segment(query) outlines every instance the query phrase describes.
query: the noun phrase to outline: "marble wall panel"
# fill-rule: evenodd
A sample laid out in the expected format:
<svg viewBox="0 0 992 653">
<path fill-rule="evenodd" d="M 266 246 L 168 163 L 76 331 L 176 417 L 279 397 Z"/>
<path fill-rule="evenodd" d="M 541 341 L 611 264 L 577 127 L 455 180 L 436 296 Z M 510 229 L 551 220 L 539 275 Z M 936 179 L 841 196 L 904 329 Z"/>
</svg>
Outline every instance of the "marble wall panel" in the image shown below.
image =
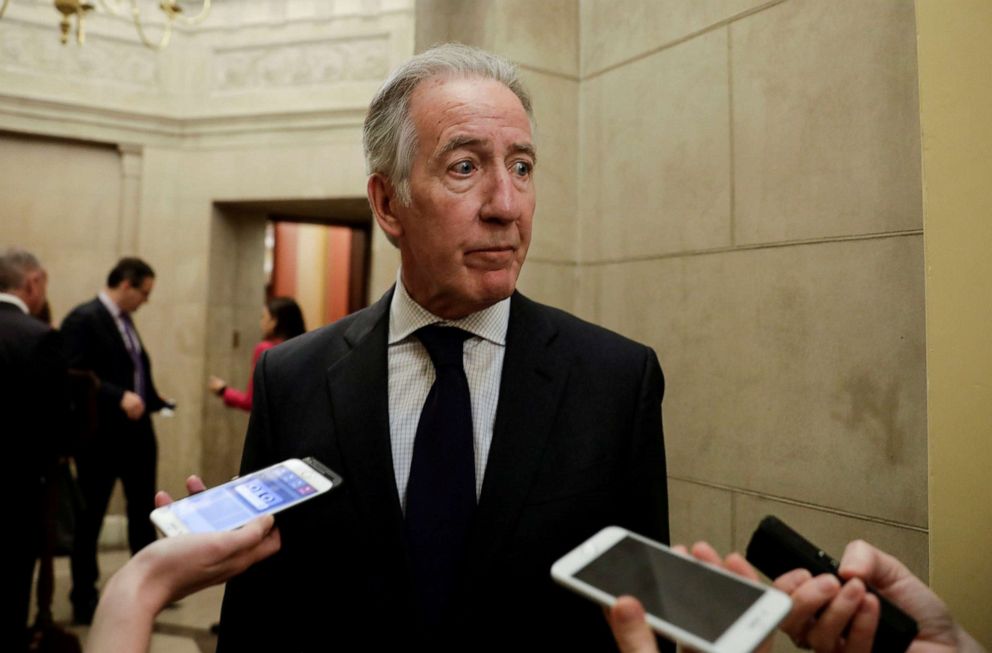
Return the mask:
<svg viewBox="0 0 992 653">
<path fill-rule="evenodd" d="M 668 484 L 671 543 L 689 546 L 698 541 L 707 541 L 722 554 L 726 554 L 733 547 L 733 495 L 730 491 L 690 482 L 669 478 Z"/>
<path fill-rule="evenodd" d="M 524 294 L 533 300 L 571 312 L 575 312 L 575 305 L 577 278 L 576 267 L 572 264 L 566 264 L 529 259 L 525 264 L 518 281 L 518 289 Z"/>
<path fill-rule="evenodd" d="M 581 261 L 616 260 L 725 246 L 730 242 L 730 188 L 729 101 L 727 79 L 727 31 L 720 29 L 582 83 L 580 136 L 583 148 L 580 165 Z"/>
<path fill-rule="evenodd" d="M 523 70 L 521 76 L 532 96 L 536 126 L 534 137 L 539 157 L 534 178 L 537 190 L 537 202 L 530 254 L 543 260 L 574 261 L 577 255 L 579 233 L 578 190 L 578 82 L 555 76 Z"/>
<path fill-rule="evenodd" d="M 860 518 L 856 516 L 839 514 L 758 496 L 738 495 L 736 499 L 734 520 L 736 536 L 733 546 L 735 550 L 744 551 L 753 531 L 765 516 L 771 514 L 776 516 L 838 560 L 842 555 L 848 542 L 857 539 L 863 539 L 892 554 L 904 562 L 913 573 L 924 579 L 928 578 L 928 566 L 929 552 L 927 531 L 919 528 L 907 528 Z"/>
<path fill-rule="evenodd" d="M 899 0 L 823 2 L 812 0 L 792 0 L 735 22 L 731 28 L 736 243 L 757 243 L 915 229 L 922 228 L 919 112 L 913 4 Z"/>
<path fill-rule="evenodd" d="M 199 302 L 182 302 L 153 309 L 152 305 L 144 307 L 136 314 L 135 320 L 151 360 L 157 388 L 162 396 L 176 401 L 178 406 L 174 417 L 156 416 L 155 423 L 159 444 L 158 485 L 175 496 L 185 496 L 184 480 L 189 474 L 202 472 L 202 433 L 204 404 L 208 397 L 203 385 L 205 361 L 202 350 L 179 351 L 172 346 L 178 341 L 181 345 L 186 339 L 196 338 L 201 340 L 205 337 L 206 305 Z"/>
<path fill-rule="evenodd" d="M 263 271 L 265 219 L 263 215 L 214 211 L 211 223 L 210 285 L 206 353 L 206 373 L 220 376 L 232 387 L 245 390 L 250 376 L 253 349 L 260 336 L 258 321 L 263 298 L 264 277 Z M 214 484 L 227 480 L 238 471 L 249 413 L 239 409 L 226 407 L 218 398 L 206 397 L 203 415 L 203 475 Z"/>
<path fill-rule="evenodd" d="M 107 273 L 115 263 L 121 188 L 121 170 L 119 154 L 115 149 L 98 144 L 41 138 L 0 133 L 0 198 L 0 248 L 19 246 L 34 252 L 49 272 L 48 294 L 55 325 L 76 305 L 93 297 L 104 285 Z"/>
<path fill-rule="evenodd" d="M 415 4 L 414 27 L 414 52 L 421 52 L 438 43 L 450 41 L 449 33 L 450 15 L 452 8 L 451 0 L 417 0 Z"/>
<path fill-rule="evenodd" d="M 779 0 L 700 0 L 692 2 L 681 0 L 625 0 L 621 3 L 605 0 L 580 0 L 580 30 L 582 77 L 586 78 L 603 70 L 675 42 L 759 7 L 774 4 Z"/>
<path fill-rule="evenodd" d="M 398 249 L 390 243 L 377 224 L 373 229 L 371 251 L 369 291 L 369 304 L 373 303 L 381 297 L 395 282 L 400 263 L 400 258 Z"/>
<path fill-rule="evenodd" d="M 366 178 L 360 126 L 349 126 L 316 136 L 309 143 L 288 145 L 276 143 L 186 152 L 183 166 L 184 194 L 211 201 L 224 200 L 284 199 L 366 197 Z"/>
<path fill-rule="evenodd" d="M 575 0 L 546 0 L 542 2 L 523 0 L 475 0 L 468 2 L 457 0 L 432 0 L 417 8 L 417 50 L 421 51 L 439 42 L 456 41 L 499 53 L 528 68 L 577 78 L 579 55 L 579 8 Z"/>
<path fill-rule="evenodd" d="M 919 526 L 927 524 L 927 480 L 922 237 L 910 236 L 741 251 L 582 268 L 582 305 L 595 321 L 656 348 L 667 378 L 664 408 L 670 473 L 686 479 L 697 479 Z"/>
</svg>

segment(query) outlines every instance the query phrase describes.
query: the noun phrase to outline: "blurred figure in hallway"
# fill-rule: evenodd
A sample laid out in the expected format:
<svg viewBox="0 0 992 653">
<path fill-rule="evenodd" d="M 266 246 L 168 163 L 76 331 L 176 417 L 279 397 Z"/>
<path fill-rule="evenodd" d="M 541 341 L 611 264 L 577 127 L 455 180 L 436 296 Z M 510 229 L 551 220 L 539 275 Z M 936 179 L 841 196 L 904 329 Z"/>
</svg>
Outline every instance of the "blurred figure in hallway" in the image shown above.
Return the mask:
<svg viewBox="0 0 992 653">
<path fill-rule="evenodd" d="M 242 391 L 229 387 L 226 382 L 218 377 L 211 375 L 208 381 L 208 390 L 222 398 L 226 406 L 250 411 L 252 406 L 254 370 L 258 360 L 265 351 L 284 341 L 304 333 L 306 329 L 301 309 L 294 299 L 287 297 L 275 297 L 268 300 L 262 310 L 260 325 L 262 340 L 254 348 L 250 373 L 246 390 Z"/>
<path fill-rule="evenodd" d="M 154 270 L 139 258 L 122 258 L 110 272 L 105 289 L 95 298 L 76 307 L 62 322 L 62 331 L 71 368 L 92 371 L 99 381 L 98 402 L 99 427 L 93 439 L 76 455 L 78 479 L 85 506 L 78 523 L 72 558 L 73 586 L 71 596 L 75 623 L 88 624 L 92 619 L 98 598 L 95 585 L 98 578 L 97 542 L 109 500 L 116 480 L 121 479 L 125 493 L 129 544 L 132 555 L 157 538 L 148 516 L 153 508 L 156 488 L 157 445 L 150 414 L 171 405 L 158 394 L 152 377 L 150 361 L 130 316 L 147 301 L 155 283 Z"/>
<path fill-rule="evenodd" d="M 3 421 L 5 467 L 12 476 L 6 483 L 17 490 L 19 499 L 8 502 L 6 521 L 10 551 L 3 564 L 5 575 L 1 593 L 4 609 L 0 613 L 0 650 L 21 651 L 27 648 L 27 622 L 32 579 L 35 563 L 42 550 L 46 510 L 46 479 L 54 465 L 61 436 L 64 432 L 68 399 L 66 393 L 66 366 L 58 333 L 36 317 L 46 304 L 47 274 L 36 257 L 22 249 L 11 248 L 0 254 L 0 415 Z"/>
</svg>

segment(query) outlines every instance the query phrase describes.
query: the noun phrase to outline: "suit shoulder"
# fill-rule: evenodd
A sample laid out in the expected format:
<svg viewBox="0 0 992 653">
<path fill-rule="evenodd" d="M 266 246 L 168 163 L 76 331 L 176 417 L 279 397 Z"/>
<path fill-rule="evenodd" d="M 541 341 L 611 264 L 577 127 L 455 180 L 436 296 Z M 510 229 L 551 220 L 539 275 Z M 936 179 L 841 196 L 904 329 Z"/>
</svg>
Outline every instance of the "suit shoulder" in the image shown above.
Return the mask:
<svg viewBox="0 0 992 653">
<path fill-rule="evenodd" d="M 64 318 L 62 323 L 63 329 L 67 323 L 71 325 L 78 322 L 91 320 L 98 315 L 100 310 L 105 310 L 97 297 L 93 299 L 82 303 L 73 308 Z"/>
<path fill-rule="evenodd" d="M 558 336 L 571 345 L 581 347 L 583 351 L 602 351 L 614 356 L 624 353 L 635 356 L 640 356 L 653 351 L 650 347 L 599 325 L 590 322 L 557 308 L 527 300 L 534 310 L 545 317 L 558 331 Z"/>
<path fill-rule="evenodd" d="M 349 350 L 346 341 L 346 336 L 363 337 L 369 329 L 363 328 L 367 325 L 372 326 L 380 317 L 375 305 L 360 310 L 330 324 L 313 330 L 276 345 L 266 352 L 267 365 L 297 369 L 302 366 L 315 364 L 322 370 L 331 365 Z"/>
<path fill-rule="evenodd" d="M 11 337 L 32 338 L 42 338 L 54 330 L 50 327 L 36 318 L 25 314 L 18 310 L 12 311 L 4 311 L 2 319 L 4 327 L 3 330 L 11 335 Z"/>
</svg>

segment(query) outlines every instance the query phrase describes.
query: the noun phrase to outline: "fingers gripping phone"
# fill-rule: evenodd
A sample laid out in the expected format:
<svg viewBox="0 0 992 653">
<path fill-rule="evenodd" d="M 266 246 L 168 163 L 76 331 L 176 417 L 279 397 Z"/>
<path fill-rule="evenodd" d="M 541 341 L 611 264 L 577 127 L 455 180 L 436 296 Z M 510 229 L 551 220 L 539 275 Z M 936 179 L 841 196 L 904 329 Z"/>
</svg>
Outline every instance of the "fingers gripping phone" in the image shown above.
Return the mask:
<svg viewBox="0 0 992 653">
<path fill-rule="evenodd" d="M 747 653 L 763 642 L 791 609 L 791 600 L 782 592 L 742 578 L 674 551 L 665 546 L 619 527 L 607 527 L 556 562 L 552 568 L 552 577 L 562 585 L 606 606 L 612 606 L 620 595 L 631 595 L 640 600 L 646 610 L 648 624 L 660 634 L 704 653 Z"/>
<path fill-rule="evenodd" d="M 341 477 L 315 459 L 309 457 L 304 459 L 290 459 L 156 509 L 151 513 L 150 518 L 157 528 L 167 536 L 192 533 L 232 530 L 261 515 L 279 512 L 300 503 L 324 494 L 342 483 Z"/>
<path fill-rule="evenodd" d="M 747 560 L 771 579 L 798 568 L 804 568 L 814 575 L 826 573 L 837 576 L 838 562 L 776 517 L 769 515 L 764 518 L 752 536 L 746 551 Z M 879 594 L 874 588 L 868 586 L 868 591 L 876 595 L 880 604 L 879 622 L 873 642 L 872 653 L 902 653 L 908 648 L 918 633 L 918 626 L 915 620 Z"/>
</svg>

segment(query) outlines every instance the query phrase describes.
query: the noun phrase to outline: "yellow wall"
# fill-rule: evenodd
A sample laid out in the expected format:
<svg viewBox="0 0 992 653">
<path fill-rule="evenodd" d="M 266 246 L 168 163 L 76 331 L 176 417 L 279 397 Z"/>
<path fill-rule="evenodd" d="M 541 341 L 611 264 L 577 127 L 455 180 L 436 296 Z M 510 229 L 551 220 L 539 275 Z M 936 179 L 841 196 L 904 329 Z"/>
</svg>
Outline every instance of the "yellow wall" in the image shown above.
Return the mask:
<svg viewBox="0 0 992 653">
<path fill-rule="evenodd" d="M 925 240 L 930 490 L 929 494 L 931 585 L 946 599 L 957 619 L 987 647 L 992 646 L 992 622 L 989 618 L 988 594 L 992 585 L 992 494 L 988 480 L 992 467 L 992 266 L 992 90 L 987 77 L 992 57 L 992 4 L 985 0 L 958 0 L 951 6 L 942 0 L 917 0 L 917 15 L 924 189 L 924 226 Z"/>
</svg>

